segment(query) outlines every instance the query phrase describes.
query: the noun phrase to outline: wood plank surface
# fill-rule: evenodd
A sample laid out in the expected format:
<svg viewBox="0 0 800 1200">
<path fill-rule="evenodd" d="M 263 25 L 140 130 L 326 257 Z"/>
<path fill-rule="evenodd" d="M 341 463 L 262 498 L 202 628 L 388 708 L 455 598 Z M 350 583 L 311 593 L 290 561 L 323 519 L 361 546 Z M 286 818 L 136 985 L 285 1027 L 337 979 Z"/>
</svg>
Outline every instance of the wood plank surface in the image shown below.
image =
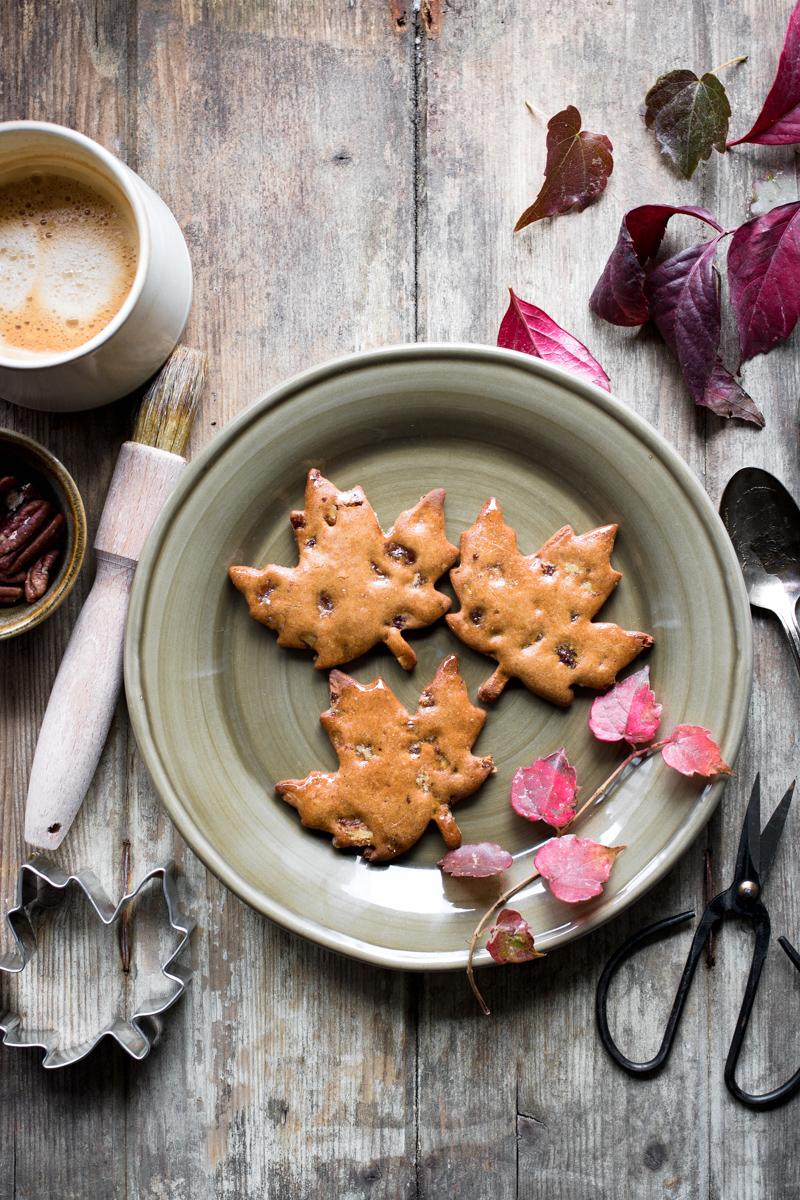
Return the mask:
<svg viewBox="0 0 800 1200">
<path fill-rule="evenodd" d="M 613 329 L 592 317 L 585 303 L 627 208 L 646 201 L 704 203 L 728 226 L 745 219 L 755 179 L 775 168 L 794 180 L 793 150 L 745 147 L 701 167 L 691 183 L 670 174 L 639 117 L 642 97 L 658 73 L 683 65 L 704 71 L 742 52 L 750 61 L 725 73 L 737 132 L 754 116 L 774 69 L 789 0 L 656 4 L 649 0 L 587 0 L 572 6 L 517 0 L 386 1 L 101 0 L 80 5 L 26 1 L 0 9 L 0 116 L 45 118 L 77 126 L 125 158 L 170 204 L 187 236 L 195 272 L 195 302 L 185 341 L 209 351 L 210 381 L 192 441 L 195 451 L 267 387 L 305 366 L 357 348 L 415 339 L 494 341 L 509 284 L 584 340 L 603 362 L 619 396 L 660 429 L 702 479 L 715 503 L 735 468 L 766 465 L 798 495 L 796 339 L 747 367 L 744 379 L 768 418 L 763 434 L 694 411 L 665 347 L 649 332 Z M 703 850 L 709 844 L 720 882 L 728 876 L 752 776 L 761 769 L 767 809 L 797 771 L 799 684 L 776 626 L 758 618 L 752 716 L 736 775 L 709 830 L 666 880 L 610 926 L 538 964 L 483 974 L 494 1016 L 481 1017 L 459 974 L 412 977 L 351 963 L 291 936 L 243 907 L 182 845 L 155 799 L 121 706 L 94 785 L 59 859 L 67 866 L 92 865 L 110 892 L 119 891 L 123 840 L 131 840 L 133 877 L 175 855 L 198 927 L 191 952 L 196 976 L 154 1055 L 138 1066 L 109 1048 L 69 1071 L 44 1074 L 34 1053 L 0 1050 L 0 1200 L 362 1199 L 568 1200 L 665 1197 L 683 1200 L 791 1200 L 800 1195 L 796 1105 L 759 1115 L 735 1106 L 722 1086 L 722 1068 L 749 956 L 749 938 L 727 930 L 713 972 L 701 969 L 670 1066 L 652 1082 L 631 1081 L 608 1062 L 594 1034 L 593 1001 L 599 966 L 627 933 L 655 916 L 702 903 Z M 69 603 L 40 630 L 0 646 L 0 901 L 9 902 L 20 860 L 26 776 L 49 688 L 92 571 L 91 562 Z M 574 102 L 588 127 L 610 134 L 616 165 L 607 193 L 594 208 L 511 235 L 514 221 L 539 188 L 545 131 L 525 108 L 526 99 L 548 115 Z M 70 986 L 70 1019 L 78 1030 L 139 995 L 147 969 L 120 987 L 117 975 L 89 985 L 101 954 L 77 908 L 27 984 L 25 1003 L 46 1023 Z M 79 481 L 94 532 L 119 444 L 127 434 L 132 403 L 85 414 L 47 417 L 0 405 L 0 422 L 46 441 Z M 769 1087 L 798 1065 L 797 979 L 776 949 L 770 957 L 741 1070 L 748 1086 Z M 654 1051 L 689 939 L 683 932 L 632 965 L 615 996 L 617 1034 L 632 1056 Z M 798 812 L 768 888 L 774 930 L 800 943 L 800 883 L 794 857 Z M 692 232 L 676 222 L 674 245 Z"/>
</svg>

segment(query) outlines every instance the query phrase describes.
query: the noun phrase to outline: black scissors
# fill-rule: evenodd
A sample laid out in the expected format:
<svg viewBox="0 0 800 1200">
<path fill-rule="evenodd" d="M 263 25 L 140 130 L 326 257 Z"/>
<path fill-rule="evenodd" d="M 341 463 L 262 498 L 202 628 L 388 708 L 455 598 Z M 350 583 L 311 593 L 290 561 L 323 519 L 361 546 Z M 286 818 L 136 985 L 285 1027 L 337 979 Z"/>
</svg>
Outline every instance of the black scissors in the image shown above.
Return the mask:
<svg viewBox="0 0 800 1200">
<path fill-rule="evenodd" d="M 756 1109 L 773 1108 L 788 1101 L 800 1088 L 800 1069 L 781 1086 L 761 1095 L 748 1094 L 736 1083 L 735 1074 L 771 936 L 769 914 L 761 899 L 763 886 L 775 856 L 795 787 L 793 782 L 773 813 L 762 832 L 760 825 L 760 780 L 757 775 L 746 812 L 739 843 L 734 877 L 730 886 L 712 899 L 703 912 L 692 942 L 659 1050 L 653 1058 L 645 1062 L 633 1062 L 623 1055 L 611 1037 L 608 1024 L 607 1003 L 610 984 L 617 971 L 630 955 L 668 930 L 694 918 L 694 911 L 687 911 L 661 920 L 637 932 L 616 951 L 602 972 L 596 992 L 596 1018 L 602 1044 L 617 1064 L 631 1074 L 646 1077 L 654 1075 L 663 1067 L 669 1055 L 697 966 L 709 937 L 713 936 L 725 920 L 734 917 L 750 922 L 754 932 L 754 950 L 743 999 L 725 1064 L 724 1081 L 731 1094 L 743 1104 Z M 795 967 L 800 971 L 800 955 L 784 936 L 778 942 Z"/>
</svg>

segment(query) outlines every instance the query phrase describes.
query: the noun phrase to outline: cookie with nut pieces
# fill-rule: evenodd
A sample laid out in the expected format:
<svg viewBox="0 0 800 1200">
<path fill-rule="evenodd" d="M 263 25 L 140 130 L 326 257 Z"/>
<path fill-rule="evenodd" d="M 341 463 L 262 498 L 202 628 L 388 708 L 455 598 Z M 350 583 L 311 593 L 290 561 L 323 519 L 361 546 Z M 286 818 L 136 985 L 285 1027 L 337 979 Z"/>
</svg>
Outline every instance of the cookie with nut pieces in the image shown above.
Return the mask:
<svg viewBox="0 0 800 1200">
<path fill-rule="evenodd" d="M 484 504 L 475 523 L 461 535 L 461 562 L 449 575 L 461 603 L 460 611 L 445 617 L 450 628 L 468 647 L 494 658 L 499 666 L 479 689 L 478 698 L 488 703 L 496 699 L 513 676 L 521 680 L 530 691 L 558 705 L 569 706 L 575 685 L 606 690 L 614 681 L 618 673 L 654 641 L 651 635 L 592 620 L 623 577 L 609 561 L 618 528 L 614 523 L 577 536 L 570 525 L 563 526 L 534 554 L 526 557 L 518 549 L 516 532 L 505 523 L 500 505 L 493 497 Z"/>
<path fill-rule="evenodd" d="M 435 589 L 435 582 L 456 560 L 459 551 L 445 536 L 443 488 L 430 491 L 411 509 L 401 513 L 388 533 L 384 533 L 361 487 L 341 492 L 314 468 L 308 473 L 303 510 L 290 513 L 298 551 L 298 564 L 292 568 L 271 563 L 259 568 L 235 564 L 229 568 L 229 577 L 246 598 L 251 616 L 276 632 L 279 646 L 312 650 L 317 669 L 328 669 L 351 661 L 383 641 L 403 668 L 411 670 L 417 659 L 403 632 L 431 625 L 449 610 L 452 600 Z"/>
<path fill-rule="evenodd" d="M 298 811 L 303 825 L 332 834 L 335 849 L 358 849 L 368 861 L 379 862 L 392 860 L 415 844 L 432 821 L 437 826 L 449 850 L 461 845 L 461 834 L 450 807 L 476 791 L 495 769 L 491 757 L 477 757 L 470 752 L 486 720 L 486 711 L 471 704 L 455 655 L 442 660 L 430 685 L 422 692 L 416 711 L 411 715 L 381 678 L 364 685 L 339 670 L 330 672 L 331 707 L 319 718 L 339 757 L 337 772 L 314 771 L 302 779 L 277 782 L 276 791 Z"/>
</svg>

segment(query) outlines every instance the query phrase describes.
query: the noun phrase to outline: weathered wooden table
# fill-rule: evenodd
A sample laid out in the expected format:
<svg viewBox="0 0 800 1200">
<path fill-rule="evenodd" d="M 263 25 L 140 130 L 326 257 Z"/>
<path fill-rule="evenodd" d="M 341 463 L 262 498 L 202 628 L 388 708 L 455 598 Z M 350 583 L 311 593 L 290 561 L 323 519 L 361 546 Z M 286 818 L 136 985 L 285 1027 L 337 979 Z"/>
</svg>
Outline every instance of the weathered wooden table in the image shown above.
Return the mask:
<svg viewBox="0 0 800 1200">
<path fill-rule="evenodd" d="M 494 341 L 508 285 L 542 306 L 596 351 L 620 396 L 659 428 L 689 461 L 715 501 L 736 467 L 764 464 L 799 493 L 797 338 L 747 367 L 746 383 L 767 414 L 765 432 L 726 424 L 691 407 L 672 360 L 650 332 L 614 330 L 590 317 L 586 300 L 627 208 L 646 201 L 704 203 L 727 225 L 747 217 L 754 179 L 776 165 L 793 177 L 792 149 L 739 148 L 682 183 L 667 170 L 639 116 L 644 92 L 660 72 L 682 65 L 705 71 L 741 52 L 751 60 L 726 74 L 737 132 L 749 127 L 773 74 L 789 0 L 657 4 L 651 0 L 449 0 L 391 0 L 84 0 L 80 3 L 10 0 L 2 6 L 0 101 L 3 118 L 34 117 L 75 125 L 119 154 L 165 197 L 185 230 L 195 269 L 196 297 L 186 340 L 210 353 L 210 385 L 192 441 L 196 449 L 266 388 L 301 368 L 354 349 L 416 339 Z M 538 964 L 484 976 L 495 1014 L 483 1019 L 460 975 L 412 976 L 366 967 L 322 951 L 253 914 L 216 882 L 177 838 L 153 795 L 121 706 L 95 784 L 59 859 L 70 866 L 92 863 L 110 891 L 119 889 L 121 842 L 132 841 L 134 875 L 175 853 L 199 924 L 192 951 L 197 976 L 154 1055 L 136 1066 L 110 1046 L 75 1069 L 45 1075 L 35 1053 L 0 1050 L 0 1197 L 5 1200 L 213 1197 L 334 1200 L 397 1197 L 586 1200 L 618 1196 L 774 1200 L 800 1196 L 797 1104 L 763 1116 L 735 1106 L 722 1087 L 722 1067 L 749 955 L 748 936 L 727 932 L 714 971 L 702 971 L 669 1069 L 651 1083 L 633 1082 L 610 1065 L 594 1034 L 592 1004 L 600 964 L 626 933 L 654 915 L 701 903 L 705 841 L 721 878 L 730 870 L 739 819 L 756 767 L 772 800 L 798 771 L 799 685 L 775 624 L 757 618 L 755 682 L 749 731 L 734 778 L 707 834 L 665 882 L 610 927 Z M 1 897 L 7 903 L 20 860 L 27 774 L 49 687 L 92 572 L 90 564 L 71 600 L 50 624 L 0 647 Z M 527 98 L 549 115 L 570 101 L 615 143 L 616 167 L 606 195 L 587 211 L 511 236 L 512 223 L 540 185 L 544 137 L 523 104 Z M 45 441 L 75 472 L 94 530 L 118 446 L 127 434 L 131 405 L 125 402 L 92 414 L 51 418 L 0 406 L 0 420 Z M 759 996 L 742 1076 L 753 1087 L 772 1085 L 797 1066 L 800 992 L 784 958 L 773 952 Z M 641 958 L 620 1001 L 619 1030 L 632 1052 L 652 1052 L 687 944 L 686 935 Z M 775 929 L 798 940 L 800 873 L 791 828 L 768 888 Z M 107 994 L 71 965 L 71 996 L 78 1017 Z M 62 942 L 44 966 L 69 969 Z M 41 975 L 43 1005 L 64 994 Z"/>
</svg>

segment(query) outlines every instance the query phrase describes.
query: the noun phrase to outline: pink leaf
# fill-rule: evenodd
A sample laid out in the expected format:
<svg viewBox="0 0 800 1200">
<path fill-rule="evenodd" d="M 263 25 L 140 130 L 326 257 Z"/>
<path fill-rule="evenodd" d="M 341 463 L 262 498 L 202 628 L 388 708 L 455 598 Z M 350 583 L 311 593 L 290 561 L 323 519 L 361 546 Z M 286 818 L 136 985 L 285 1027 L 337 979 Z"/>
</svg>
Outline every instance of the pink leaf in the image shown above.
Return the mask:
<svg viewBox="0 0 800 1200">
<path fill-rule="evenodd" d="M 800 143 L 800 2 L 794 8 L 789 18 L 776 75 L 757 120 L 747 134 L 728 142 L 729 147 L 745 142 L 771 145 Z"/>
<path fill-rule="evenodd" d="M 673 730 L 669 740 L 662 750 L 663 759 L 668 765 L 686 776 L 699 775 L 706 778 L 730 774 L 730 768 L 721 756 L 720 749 L 712 738 L 709 731 L 702 727 L 689 725 L 678 725 Z"/>
<path fill-rule="evenodd" d="M 736 315 L 742 359 L 747 360 L 758 354 L 766 353 L 780 340 L 789 336 L 800 317 L 800 201 L 779 206 L 744 223 L 734 233 L 729 250 L 727 262 L 731 304 Z"/>
<path fill-rule="evenodd" d="M 675 215 L 688 215 L 703 221 L 721 233 L 723 229 L 706 209 L 694 206 L 679 207 L 667 205 L 648 204 L 630 210 L 623 218 L 617 242 L 589 301 L 590 308 L 596 315 L 613 324 L 625 326 L 641 325 L 650 318 L 649 306 L 645 291 L 646 265 L 655 255 L 660 246 L 670 218 Z"/>
<path fill-rule="evenodd" d="M 574 106 L 569 106 L 551 118 L 548 124 L 545 178 L 536 200 L 518 219 L 514 232 L 521 230 L 535 221 L 571 211 L 582 211 L 604 191 L 613 168 L 612 144 L 605 135 L 581 131 L 581 115 Z"/>
<path fill-rule="evenodd" d="M 662 709 L 649 685 L 649 666 L 645 667 L 614 685 L 608 692 L 593 701 L 589 719 L 589 727 L 598 741 L 615 742 L 625 739 L 632 747 L 643 745 L 651 741 L 659 725 Z"/>
<path fill-rule="evenodd" d="M 517 814 L 531 821 L 543 821 L 558 829 L 568 824 L 575 814 L 575 799 L 577 790 L 575 769 L 569 764 L 564 747 L 557 751 L 536 760 L 528 767 L 521 767 L 514 774 L 511 786 L 511 806 Z"/>
<path fill-rule="evenodd" d="M 651 316 L 663 338 L 676 356 L 689 392 L 696 403 L 713 409 L 720 415 L 734 415 L 763 426 L 763 417 L 750 399 L 726 371 L 719 358 L 721 318 L 718 274 L 714 266 L 714 255 L 722 234 L 709 241 L 684 249 L 659 264 L 647 278 L 646 287 Z M 721 400 L 729 400 L 731 412 L 725 413 Z M 736 396 L 731 395 L 734 387 L 738 389 Z"/>
<path fill-rule="evenodd" d="M 566 903 L 575 903 L 589 899 L 603 892 L 603 884 L 608 880 L 617 855 L 626 847 L 622 846 L 609 847 L 590 840 L 568 834 L 548 840 L 540 847 L 534 858 L 535 867 L 547 882 L 553 895 Z"/>
<path fill-rule="evenodd" d="M 513 856 L 496 843 L 484 842 L 477 844 L 468 844 L 447 853 L 438 863 L 444 873 L 454 877 L 482 878 L 497 875 L 512 865 Z"/>
<path fill-rule="evenodd" d="M 490 932 L 486 947 L 494 961 L 501 964 L 526 962 L 545 955 L 535 949 L 533 935 L 528 924 L 517 910 L 503 909 L 499 914 L 493 927 Z"/>
<path fill-rule="evenodd" d="M 521 351 L 563 367 L 610 392 L 609 379 L 602 367 L 581 342 L 561 327 L 543 310 L 517 297 L 510 288 L 510 302 L 499 329 L 497 342 L 498 346 Z"/>
</svg>

